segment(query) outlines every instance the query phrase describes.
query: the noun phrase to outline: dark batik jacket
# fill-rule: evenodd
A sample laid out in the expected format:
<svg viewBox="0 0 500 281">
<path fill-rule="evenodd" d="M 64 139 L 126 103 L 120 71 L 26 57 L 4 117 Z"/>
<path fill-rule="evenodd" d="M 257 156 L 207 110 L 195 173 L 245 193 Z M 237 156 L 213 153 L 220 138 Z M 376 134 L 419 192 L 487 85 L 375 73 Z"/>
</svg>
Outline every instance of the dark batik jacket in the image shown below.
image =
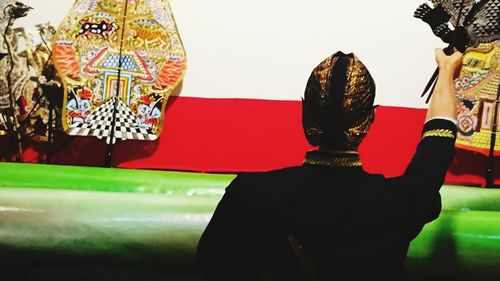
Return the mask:
<svg viewBox="0 0 500 281">
<path fill-rule="evenodd" d="M 401 176 L 390 178 L 365 172 L 351 155 L 324 155 L 320 152 L 309 153 L 304 165 L 267 172 L 239 174 L 227 188 L 199 242 L 197 254 L 197 261 L 203 280 L 213 281 L 222 280 L 394 280 L 402 278 L 405 259 L 410 241 L 417 236 L 425 224 L 437 218 L 441 210 L 441 200 L 439 191 L 444 182 L 446 172 L 453 158 L 456 133 L 456 125 L 448 120 L 435 119 L 427 122 L 424 127 L 421 140 L 409 165 Z M 390 161 L 390 154 L 385 161 Z"/>
</svg>

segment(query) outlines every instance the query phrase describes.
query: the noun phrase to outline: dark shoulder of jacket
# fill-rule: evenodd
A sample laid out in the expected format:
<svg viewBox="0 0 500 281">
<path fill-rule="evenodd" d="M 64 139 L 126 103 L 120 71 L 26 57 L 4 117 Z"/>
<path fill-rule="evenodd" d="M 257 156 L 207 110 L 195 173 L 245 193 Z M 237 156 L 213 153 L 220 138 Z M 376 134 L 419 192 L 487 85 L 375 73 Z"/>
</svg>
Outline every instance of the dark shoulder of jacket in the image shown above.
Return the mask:
<svg viewBox="0 0 500 281">
<path fill-rule="evenodd" d="M 294 182 L 303 177 L 303 166 L 294 166 L 285 168 L 259 172 L 244 172 L 238 173 L 231 183 L 226 188 L 226 192 L 238 193 L 241 196 L 248 198 L 254 198 L 262 196 L 269 196 L 274 192 L 278 192 L 286 186 L 290 182 Z"/>
</svg>

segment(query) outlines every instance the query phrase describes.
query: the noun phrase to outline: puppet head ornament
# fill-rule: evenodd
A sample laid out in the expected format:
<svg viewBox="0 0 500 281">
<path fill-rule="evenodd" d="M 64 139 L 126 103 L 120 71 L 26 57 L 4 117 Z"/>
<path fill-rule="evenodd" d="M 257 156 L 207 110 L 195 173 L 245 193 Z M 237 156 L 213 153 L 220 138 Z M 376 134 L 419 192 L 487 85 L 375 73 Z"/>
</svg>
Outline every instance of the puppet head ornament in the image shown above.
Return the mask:
<svg viewBox="0 0 500 281">
<path fill-rule="evenodd" d="M 33 9 L 33 8 L 24 4 L 20 2 L 16 1 L 15 3 L 7 5 L 5 9 L 4 13 L 7 12 L 10 18 L 16 19 L 21 18 L 27 16 L 28 12 Z"/>
<path fill-rule="evenodd" d="M 375 95 L 375 83 L 365 65 L 353 54 L 346 54 L 338 52 L 324 60 L 313 70 L 308 80 L 303 101 L 303 111 L 302 120 L 306 137 L 311 145 L 329 149 L 356 149 L 368 131 L 374 117 L 374 110 L 373 106 Z"/>
<path fill-rule="evenodd" d="M 482 43 L 490 43 L 500 39 L 500 19 L 499 15 L 500 7 L 500 0 L 432 0 L 430 5 L 427 3 L 422 4 L 414 11 L 414 17 L 421 19 L 430 26 L 434 34 L 447 43 L 452 43 L 455 48 L 462 52 L 468 47 L 476 47 Z"/>
</svg>

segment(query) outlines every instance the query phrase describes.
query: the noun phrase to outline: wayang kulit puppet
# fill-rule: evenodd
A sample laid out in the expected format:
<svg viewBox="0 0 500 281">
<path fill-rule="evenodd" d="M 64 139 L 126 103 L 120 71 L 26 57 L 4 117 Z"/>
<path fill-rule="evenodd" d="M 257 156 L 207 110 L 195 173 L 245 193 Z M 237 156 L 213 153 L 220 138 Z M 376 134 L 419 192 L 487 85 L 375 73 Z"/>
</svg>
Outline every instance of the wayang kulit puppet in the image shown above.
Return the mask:
<svg viewBox="0 0 500 281">
<path fill-rule="evenodd" d="M 117 139 L 156 140 L 162 131 L 163 115 L 168 97 L 181 80 L 185 72 L 186 64 L 185 52 L 169 5 L 168 0 L 77 0 L 58 29 L 53 46 L 54 51 L 53 58 L 65 85 L 65 95 L 63 107 L 63 127 L 68 134 L 78 136 L 93 136 L 105 139 L 111 146 Z"/>
<path fill-rule="evenodd" d="M 23 144 L 27 141 L 50 143 L 52 129 L 58 127 L 55 121 L 55 115 L 60 115 L 59 107 L 57 103 L 60 93 L 60 86 L 51 59 L 51 48 L 49 44 L 56 30 L 49 23 L 39 24 L 33 30 L 22 27 L 13 27 L 17 19 L 28 16 L 32 8 L 20 2 L 11 0 L 0 0 L 0 8 L 3 13 L 0 19 L 0 30 L 2 34 L 0 40 L 0 136 L 6 135 L 3 139 L 6 148 L 0 157 L 5 160 L 11 160 L 13 155 L 17 161 L 23 161 Z"/>
<path fill-rule="evenodd" d="M 500 0 L 483 0 L 479 1 L 467 0 L 433 0 L 431 4 L 422 4 L 416 10 L 414 16 L 429 24 L 434 34 L 441 38 L 443 42 L 448 43 L 450 48 L 455 48 L 464 53 L 462 70 L 460 75 L 455 82 L 455 90 L 457 95 L 458 109 L 457 115 L 458 127 L 456 146 L 465 149 L 481 153 L 489 156 L 487 179 L 487 185 L 492 184 L 493 157 L 496 151 L 500 151 L 500 140 L 497 136 L 500 131 L 500 123 L 498 111 L 498 104 L 500 97 Z M 430 81 L 422 96 L 429 90 L 432 81 Z"/>
</svg>

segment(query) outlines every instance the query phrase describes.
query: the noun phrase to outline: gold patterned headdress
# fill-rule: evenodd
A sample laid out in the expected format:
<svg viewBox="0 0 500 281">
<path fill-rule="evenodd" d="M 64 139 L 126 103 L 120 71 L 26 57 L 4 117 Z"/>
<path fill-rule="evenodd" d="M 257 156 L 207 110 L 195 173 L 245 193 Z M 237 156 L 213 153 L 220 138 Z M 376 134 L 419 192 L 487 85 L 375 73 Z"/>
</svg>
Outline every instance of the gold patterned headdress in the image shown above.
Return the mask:
<svg viewBox="0 0 500 281">
<path fill-rule="evenodd" d="M 369 72 L 362 62 L 353 54 L 345 54 L 341 52 L 337 53 L 323 60 L 312 72 L 307 83 L 303 105 L 303 125 L 306 136 L 311 145 L 339 149 L 337 148 L 347 149 L 356 148 L 365 136 L 374 116 L 373 104 L 375 96 L 375 84 Z"/>
</svg>

